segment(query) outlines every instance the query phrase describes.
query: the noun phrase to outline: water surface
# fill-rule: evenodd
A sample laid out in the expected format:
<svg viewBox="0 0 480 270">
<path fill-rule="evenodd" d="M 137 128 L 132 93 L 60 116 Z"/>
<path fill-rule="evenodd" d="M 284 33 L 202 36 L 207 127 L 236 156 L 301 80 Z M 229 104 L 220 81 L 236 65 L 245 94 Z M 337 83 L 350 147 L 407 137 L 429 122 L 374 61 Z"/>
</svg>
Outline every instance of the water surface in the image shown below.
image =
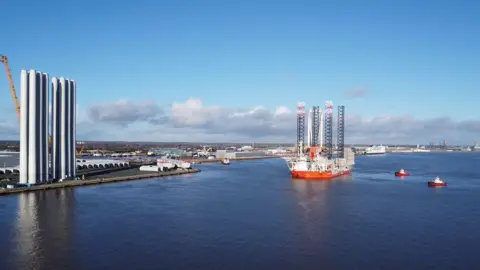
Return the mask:
<svg viewBox="0 0 480 270">
<path fill-rule="evenodd" d="M 359 156 L 353 175 L 330 181 L 314 181 L 292 180 L 282 160 L 260 160 L 244 162 L 232 162 L 230 166 L 215 164 L 201 164 L 202 173 L 189 175 L 0 197 L 0 249 L 2 256 L 0 269 L 434 269 L 475 269 L 480 261 L 477 254 L 480 220 L 480 175 L 476 170 L 480 157 L 478 153 L 420 153 L 416 154 L 390 154 L 383 156 Z M 426 182 L 438 175 L 450 184 L 444 188 L 428 188 Z M 401 167 L 413 175 L 403 179 L 392 176 Z"/>
</svg>

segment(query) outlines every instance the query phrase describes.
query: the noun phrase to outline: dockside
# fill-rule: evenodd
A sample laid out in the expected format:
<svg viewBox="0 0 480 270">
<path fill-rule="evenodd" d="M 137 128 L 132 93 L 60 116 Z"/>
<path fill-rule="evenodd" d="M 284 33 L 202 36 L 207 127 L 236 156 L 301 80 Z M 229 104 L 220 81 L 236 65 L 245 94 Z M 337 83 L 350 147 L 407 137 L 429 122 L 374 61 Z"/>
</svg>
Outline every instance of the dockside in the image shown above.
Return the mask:
<svg viewBox="0 0 480 270">
<path fill-rule="evenodd" d="M 163 177 L 181 175 L 186 174 L 197 173 L 201 171 L 198 169 L 186 169 L 180 170 L 143 174 L 139 174 L 123 176 L 111 177 L 105 177 L 93 179 L 81 180 L 71 180 L 67 181 L 48 184 L 36 185 L 28 187 L 19 187 L 10 189 L 6 189 L 0 190 L 0 195 L 7 195 L 19 193 L 45 190 L 54 189 L 75 187 L 82 186 L 95 185 L 107 183 L 113 183 L 117 182 L 137 180 L 149 178 L 158 178 Z"/>
</svg>

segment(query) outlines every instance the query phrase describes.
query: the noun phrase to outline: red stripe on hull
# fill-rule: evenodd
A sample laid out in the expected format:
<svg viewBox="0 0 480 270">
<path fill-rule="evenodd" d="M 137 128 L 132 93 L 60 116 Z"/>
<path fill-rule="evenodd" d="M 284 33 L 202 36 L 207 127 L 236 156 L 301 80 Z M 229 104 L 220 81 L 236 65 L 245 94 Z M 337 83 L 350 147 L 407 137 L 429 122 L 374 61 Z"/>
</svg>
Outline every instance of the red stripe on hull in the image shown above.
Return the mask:
<svg viewBox="0 0 480 270">
<path fill-rule="evenodd" d="M 409 173 L 405 173 L 395 172 L 395 176 L 409 176 L 410 174 Z"/>
<path fill-rule="evenodd" d="M 323 172 L 315 171 L 292 171 L 292 177 L 295 178 L 313 180 L 329 180 L 339 176 L 344 175 L 350 174 L 350 173 L 351 172 L 348 170 L 340 172 L 334 174 L 330 171 Z"/>
<path fill-rule="evenodd" d="M 447 183 L 440 183 L 428 182 L 428 186 L 433 187 L 440 187 L 447 186 Z"/>
</svg>

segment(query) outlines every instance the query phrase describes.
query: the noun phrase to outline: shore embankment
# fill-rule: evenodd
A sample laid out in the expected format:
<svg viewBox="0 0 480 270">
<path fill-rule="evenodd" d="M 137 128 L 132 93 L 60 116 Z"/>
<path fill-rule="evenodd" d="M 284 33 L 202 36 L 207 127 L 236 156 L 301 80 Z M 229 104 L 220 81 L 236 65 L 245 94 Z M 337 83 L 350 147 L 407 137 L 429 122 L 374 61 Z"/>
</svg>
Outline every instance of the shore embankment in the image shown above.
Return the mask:
<svg viewBox="0 0 480 270">
<path fill-rule="evenodd" d="M 66 181 L 48 184 L 36 185 L 28 187 L 18 187 L 14 188 L 0 189 L 0 195 L 6 195 L 18 193 L 29 192 L 44 190 L 75 187 L 82 186 L 94 185 L 119 182 L 126 181 L 138 180 L 148 178 L 155 178 L 188 174 L 200 172 L 200 170 L 196 169 L 181 169 L 172 171 L 148 173 L 133 173 L 129 175 L 122 176 L 108 177 L 99 177 L 94 179 L 76 180 L 66 180 Z"/>
<path fill-rule="evenodd" d="M 280 158 L 283 156 L 260 156 L 256 157 L 243 157 L 233 158 L 229 158 L 230 161 L 245 161 L 254 160 L 269 159 Z M 222 158 L 209 159 L 199 158 L 189 158 L 185 159 L 182 159 L 189 162 L 204 163 L 211 163 L 220 162 L 224 159 Z"/>
</svg>

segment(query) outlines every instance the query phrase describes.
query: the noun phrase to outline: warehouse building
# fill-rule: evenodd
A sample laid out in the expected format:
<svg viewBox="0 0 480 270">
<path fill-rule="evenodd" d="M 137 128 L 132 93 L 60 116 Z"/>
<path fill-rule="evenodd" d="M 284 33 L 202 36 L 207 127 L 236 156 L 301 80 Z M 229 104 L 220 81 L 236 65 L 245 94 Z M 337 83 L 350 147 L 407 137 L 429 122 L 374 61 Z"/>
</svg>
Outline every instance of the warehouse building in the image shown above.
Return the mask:
<svg viewBox="0 0 480 270">
<path fill-rule="evenodd" d="M 263 152 L 239 152 L 228 150 L 217 150 L 216 153 L 216 158 L 219 159 L 226 158 L 233 159 L 237 158 L 256 157 L 263 157 L 267 155 Z"/>
</svg>

